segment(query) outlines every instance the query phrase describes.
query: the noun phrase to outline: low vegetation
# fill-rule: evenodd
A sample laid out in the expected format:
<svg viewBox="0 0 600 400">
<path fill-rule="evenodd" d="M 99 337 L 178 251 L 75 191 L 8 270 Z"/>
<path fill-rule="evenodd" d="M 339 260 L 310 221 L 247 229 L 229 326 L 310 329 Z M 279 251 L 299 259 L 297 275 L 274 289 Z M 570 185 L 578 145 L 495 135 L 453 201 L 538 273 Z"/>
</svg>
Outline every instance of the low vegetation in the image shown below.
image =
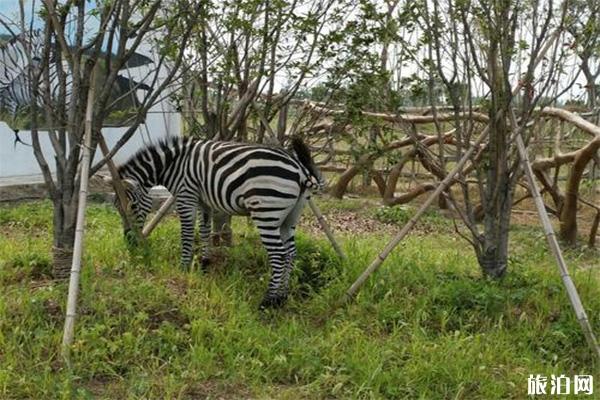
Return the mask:
<svg viewBox="0 0 600 400">
<path fill-rule="evenodd" d="M 511 255 L 508 276 L 498 282 L 484 279 L 470 247 L 452 231 L 452 223 L 432 211 L 425 220 L 426 229 L 418 229 L 391 256 L 348 308 L 334 308 L 344 291 L 390 237 L 396 224 L 404 222 L 410 210 L 395 207 L 391 212 L 369 209 L 362 200 L 344 200 L 341 207 L 359 220 L 375 221 L 388 229 L 372 233 L 342 234 L 340 240 L 350 260 L 341 263 L 324 238 L 301 226 L 298 233 L 299 261 L 293 278 L 291 301 L 281 310 L 261 312 L 257 309 L 268 280 L 267 258 L 254 228 L 244 219 L 234 220 L 235 247 L 215 252 L 213 265 L 208 273 L 182 273 L 178 268 L 179 227 L 173 216 L 158 227 L 145 249 L 129 253 L 122 238 L 119 217 L 110 205 L 96 203 L 89 206 L 80 305 L 71 367 L 66 366 L 59 355 L 67 284 L 50 282 L 52 205 L 47 201 L 0 207 L 0 398 L 133 398 L 339 398 L 488 399 L 525 398 L 528 374 L 592 374 L 597 370 L 571 309 L 541 232 L 536 226 L 513 226 L 511 233 Z M 565 254 L 596 332 L 600 332 L 600 299 L 598 253 L 574 248 Z M 322 205 L 328 215 L 335 215 L 336 207 L 330 201 Z M 307 211 L 304 224 L 313 218 Z"/>
</svg>

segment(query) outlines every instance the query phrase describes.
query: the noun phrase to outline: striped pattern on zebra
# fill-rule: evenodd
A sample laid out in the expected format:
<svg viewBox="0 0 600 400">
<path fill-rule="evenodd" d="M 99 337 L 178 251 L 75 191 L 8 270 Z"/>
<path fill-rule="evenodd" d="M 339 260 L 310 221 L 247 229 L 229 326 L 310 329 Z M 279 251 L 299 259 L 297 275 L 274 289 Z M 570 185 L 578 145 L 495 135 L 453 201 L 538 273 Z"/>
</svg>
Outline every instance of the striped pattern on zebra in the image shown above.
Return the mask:
<svg viewBox="0 0 600 400">
<path fill-rule="evenodd" d="M 321 175 L 313 162 L 308 148 L 299 138 L 292 139 L 292 152 L 280 148 L 234 142 L 204 141 L 185 138 L 176 138 L 141 150 L 123 165 L 119 167 L 119 173 L 124 182 L 136 224 L 141 228 L 151 208 L 149 189 L 159 185 L 165 186 L 176 198 L 176 208 L 181 224 L 181 264 L 184 269 L 188 269 L 192 263 L 194 230 L 196 215 L 200 213 L 200 232 L 202 247 L 202 264 L 207 265 L 208 236 L 211 230 L 211 215 L 213 211 L 234 215 L 249 215 L 257 227 L 263 244 L 267 251 L 272 272 L 267 292 L 260 307 L 278 306 L 284 303 L 287 297 L 289 278 L 296 252 L 294 236 L 295 227 L 305 204 L 312 192 L 321 188 L 323 184 Z"/>
<path fill-rule="evenodd" d="M 15 77 L 26 72 L 30 64 L 30 56 L 32 64 L 36 65 L 41 61 L 40 57 L 42 53 L 43 45 L 43 36 L 41 30 L 36 29 L 27 32 L 23 32 L 14 36 L 0 46 L 0 88 L 3 88 L 11 84 Z"/>
</svg>

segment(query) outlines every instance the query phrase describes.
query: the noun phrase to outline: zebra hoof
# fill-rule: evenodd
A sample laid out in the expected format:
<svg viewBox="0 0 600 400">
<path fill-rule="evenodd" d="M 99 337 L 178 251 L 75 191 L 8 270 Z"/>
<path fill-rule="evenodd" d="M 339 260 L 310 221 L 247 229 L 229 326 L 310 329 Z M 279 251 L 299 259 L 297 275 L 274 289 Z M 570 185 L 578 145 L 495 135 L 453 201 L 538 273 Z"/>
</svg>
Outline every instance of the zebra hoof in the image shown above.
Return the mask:
<svg viewBox="0 0 600 400">
<path fill-rule="evenodd" d="M 208 267 L 210 264 L 210 259 L 208 258 L 204 258 L 204 256 L 201 260 L 201 270 L 204 272 L 208 272 Z"/>
<path fill-rule="evenodd" d="M 137 247 L 139 243 L 138 242 L 137 238 L 134 231 L 130 229 L 125 229 L 123 232 L 124 237 L 126 242 L 128 246 L 133 247 Z"/>
<path fill-rule="evenodd" d="M 273 309 L 280 308 L 286 303 L 287 297 L 286 295 L 274 296 L 266 295 L 260 304 L 259 307 L 260 310 Z"/>
</svg>

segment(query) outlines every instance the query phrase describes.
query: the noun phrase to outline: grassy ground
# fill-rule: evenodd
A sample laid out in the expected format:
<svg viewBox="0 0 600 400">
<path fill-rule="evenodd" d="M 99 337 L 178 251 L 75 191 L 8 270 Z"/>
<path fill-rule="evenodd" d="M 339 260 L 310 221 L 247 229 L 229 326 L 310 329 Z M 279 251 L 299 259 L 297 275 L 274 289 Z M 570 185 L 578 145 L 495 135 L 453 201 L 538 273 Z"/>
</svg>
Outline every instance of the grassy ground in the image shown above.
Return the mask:
<svg viewBox="0 0 600 400">
<path fill-rule="evenodd" d="M 257 309 L 268 280 L 267 260 L 255 230 L 240 218 L 234 225 L 236 246 L 219 254 L 209 274 L 185 273 L 178 270 L 178 223 L 173 217 L 158 227 L 145 251 L 129 254 L 122 239 L 118 216 L 109 205 L 93 204 L 89 207 L 81 300 L 71 369 L 64 365 L 59 352 L 67 285 L 49 282 L 51 207 L 47 201 L 0 207 L 0 399 L 25 398 L 133 398 L 308 398 L 517 399 L 526 397 L 528 374 L 593 374 L 597 371 L 546 248 L 542 232 L 535 227 L 515 226 L 512 232 L 510 268 L 507 278 L 495 283 L 482 278 L 469 246 L 454 234 L 451 222 L 434 213 L 428 214 L 424 225 L 402 243 L 360 293 L 355 303 L 343 309 L 331 308 L 411 210 L 384 212 L 358 200 L 321 204 L 329 216 L 353 214 L 358 234 L 349 229 L 341 238 L 350 261 L 339 262 L 326 241 L 309 229 L 310 215 L 305 216 L 306 228 L 299 228 L 299 264 L 293 278 L 291 300 L 283 309 L 261 313 Z M 596 332 L 600 332 L 599 254 L 574 248 L 565 254 Z M 359 229 L 376 218 L 388 223 L 372 234 Z"/>
</svg>

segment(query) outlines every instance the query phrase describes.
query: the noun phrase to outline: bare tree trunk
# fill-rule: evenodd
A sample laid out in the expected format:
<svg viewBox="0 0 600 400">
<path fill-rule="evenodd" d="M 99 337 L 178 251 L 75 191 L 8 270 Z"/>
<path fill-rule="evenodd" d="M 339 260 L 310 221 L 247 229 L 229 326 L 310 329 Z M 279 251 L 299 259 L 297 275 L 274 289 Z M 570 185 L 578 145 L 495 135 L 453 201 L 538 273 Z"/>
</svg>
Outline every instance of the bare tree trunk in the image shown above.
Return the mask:
<svg viewBox="0 0 600 400">
<path fill-rule="evenodd" d="M 330 195 L 335 198 L 341 199 L 346 192 L 348 186 L 354 177 L 364 168 L 371 162 L 372 155 L 366 154 L 362 156 L 358 159 L 355 164 L 349 168 L 342 174 L 340 176 L 335 184 L 331 187 L 330 191 Z"/>
<path fill-rule="evenodd" d="M 368 148 L 375 148 L 376 146 L 377 138 L 379 134 L 379 127 L 375 124 L 371 126 L 369 131 L 368 144 Z M 363 171 L 362 180 L 362 185 L 363 189 L 368 188 L 371 184 L 371 180 L 372 178 L 371 173 L 369 168 L 365 168 Z"/>
<path fill-rule="evenodd" d="M 287 104 L 280 108 L 277 127 L 277 138 L 279 145 L 283 145 L 285 138 L 287 127 L 288 110 L 288 106 Z"/>
<path fill-rule="evenodd" d="M 588 242 L 588 246 L 593 249 L 595 246 L 596 237 L 600 223 L 600 211 L 598 211 L 593 221 Z"/>
<path fill-rule="evenodd" d="M 583 58 L 581 65 L 581 70 L 585 76 L 586 82 L 586 86 L 585 86 L 587 94 L 587 104 L 591 109 L 595 108 L 596 104 L 597 93 L 596 92 L 597 88 L 596 83 L 596 77 L 592 72 L 589 65 L 589 56 L 579 56 Z"/>
<path fill-rule="evenodd" d="M 53 269 L 52 274 L 55 279 L 67 279 L 70 273 L 73 250 L 73 244 L 75 232 L 77 204 L 77 198 L 67 193 L 63 193 L 59 197 L 54 199 L 53 238 L 54 236 L 53 249 Z"/>
<path fill-rule="evenodd" d="M 597 150 L 598 146 L 586 146 L 578 152 L 570 171 L 565 192 L 564 203 L 561 213 L 560 222 L 560 238 L 570 244 L 575 244 L 577 239 L 577 213 L 579 186 L 586 166 Z M 600 143 L 600 140 L 595 141 Z"/>
<path fill-rule="evenodd" d="M 478 261 L 484 274 L 493 278 L 499 278 L 506 272 L 508 256 L 508 236 L 514 186 L 511 179 L 511 169 L 509 163 L 509 131 L 505 115 L 511 104 L 511 90 L 507 80 L 508 65 L 502 56 L 509 37 L 499 37 L 492 35 L 490 39 L 490 47 L 488 51 L 488 65 L 489 81 L 491 92 L 491 102 L 489 111 L 490 123 L 490 136 L 484 157 L 485 178 L 483 206 L 484 210 L 484 227 L 482 248 L 477 252 Z M 502 8 L 502 17 L 507 18 L 508 8 Z"/>
</svg>

